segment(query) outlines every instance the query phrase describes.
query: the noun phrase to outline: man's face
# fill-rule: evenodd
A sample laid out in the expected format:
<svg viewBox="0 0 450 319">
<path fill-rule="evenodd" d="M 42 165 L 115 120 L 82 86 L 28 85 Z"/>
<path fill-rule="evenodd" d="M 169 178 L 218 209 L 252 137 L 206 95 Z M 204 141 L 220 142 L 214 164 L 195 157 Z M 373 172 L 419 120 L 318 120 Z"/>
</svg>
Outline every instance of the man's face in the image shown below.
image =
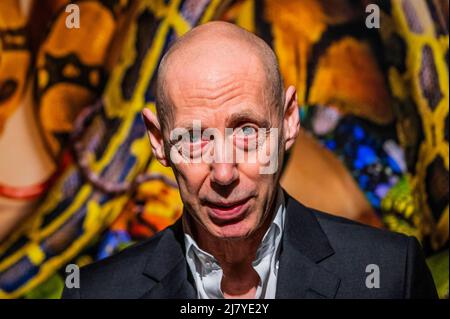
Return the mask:
<svg viewBox="0 0 450 319">
<path fill-rule="evenodd" d="M 261 163 L 255 148 L 246 148 L 247 143 L 255 138 L 262 142 L 256 147 L 269 152 L 270 145 L 277 145 L 275 157 L 281 162 L 284 148 L 279 145 L 281 134 L 274 141 L 274 134 L 270 137 L 258 135 L 258 129 L 278 129 L 282 121 L 268 95 L 266 77 L 260 61 L 257 57 L 253 56 L 214 53 L 214 58 L 221 59 L 221 63 L 198 63 L 194 57 L 190 63 L 182 63 L 180 58 L 175 60 L 167 72 L 166 79 L 168 95 L 174 108 L 174 120 L 170 129 L 179 128 L 192 129 L 193 121 L 201 121 L 201 130 L 214 129 L 219 134 L 213 139 L 191 139 L 189 143 L 205 152 L 216 155 L 211 163 L 202 160 L 197 163 L 190 161 L 170 161 L 178 182 L 182 199 L 188 212 L 213 236 L 223 238 L 242 238 L 251 234 L 261 226 L 270 210 L 276 191 L 279 176 L 277 168 L 274 174 L 262 174 L 262 166 L 268 163 Z M 227 139 L 233 150 L 243 152 L 247 160 L 236 160 L 235 156 L 231 162 L 216 153 L 223 151 L 222 145 Z M 233 129 L 233 134 L 226 133 L 226 128 Z"/>
</svg>

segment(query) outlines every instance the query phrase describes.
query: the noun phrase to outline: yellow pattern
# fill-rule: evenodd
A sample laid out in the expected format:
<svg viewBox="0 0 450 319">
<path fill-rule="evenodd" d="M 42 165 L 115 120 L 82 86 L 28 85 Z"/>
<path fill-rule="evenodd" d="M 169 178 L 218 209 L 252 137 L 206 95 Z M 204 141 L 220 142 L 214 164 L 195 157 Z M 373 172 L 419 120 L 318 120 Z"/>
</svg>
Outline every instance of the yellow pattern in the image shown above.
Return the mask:
<svg viewBox="0 0 450 319">
<path fill-rule="evenodd" d="M 2 252 L 21 235 L 25 233 L 33 240 L 3 260 L 0 264 L 0 273 L 16 262 L 22 257 L 31 253 L 35 261 L 42 261 L 35 264 L 40 265 L 38 274 L 14 292 L 10 293 L 0 291 L 0 298 L 17 298 L 44 281 L 58 269 L 73 258 L 103 230 L 112 223 L 122 210 L 129 198 L 129 194 L 119 196 L 101 206 L 92 203 L 88 204 L 87 216 L 84 226 L 84 233 L 75 240 L 68 249 L 64 250 L 61 254 L 44 261 L 40 260 L 35 248 L 37 243 L 54 232 L 63 224 L 83 205 L 94 190 L 89 183 L 84 184 L 67 209 L 50 224 L 44 228 L 40 228 L 44 216 L 58 204 L 62 196 L 61 191 L 64 178 L 74 169 L 72 165 L 52 189 L 36 213 L 36 218 L 32 228 L 24 227 L 18 231 L 5 243 L 0 248 Z M 188 31 L 190 26 L 177 11 L 180 0 L 171 1 L 167 8 L 162 1 L 147 0 L 140 2 L 135 16 L 147 9 L 152 10 L 154 15 L 163 19 L 152 44 L 142 64 L 139 80 L 130 102 L 126 102 L 120 95 L 120 84 L 126 69 L 131 65 L 136 57 L 135 44 L 137 30 L 136 23 L 132 23 L 127 39 L 124 45 L 121 63 L 114 69 L 104 94 L 104 103 L 106 114 L 110 117 L 116 116 L 124 119 L 121 126 L 108 145 L 103 157 L 98 161 L 92 163 L 93 172 L 99 172 L 108 165 L 120 146 L 127 137 L 136 113 L 144 107 L 144 94 L 150 79 L 156 69 L 163 45 L 170 26 L 174 27 L 178 36 Z M 145 165 L 150 155 L 150 148 L 145 146 L 143 139 L 134 143 L 132 149 L 138 160 L 134 171 L 129 174 L 127 179 L 132 180 L 141 171 L 145 169 Z M 219 7 L 220 1 L 212 0 L 208 5 L 202 21 L 205 22 L 215 14 L 215 10 Z"/>
<path fill-rule="evenodd" d="M 448 35 L 438 36 L 428 9 L 424 0 L 408 1 L 409 5 L 417 12 L 416 17 L 422 28 L 420 34 L 410 29 L 402 0 L 393 0 L 392 5 L 392 17 L 384 14 L 381 20 L 384 26 L 391 25 L 382 29 L 381 35 L 386 39 L 395 31 L 405 40 L 407 45 L 406 70 L 403 75 L 393 66 L 388 72 L 393 95 L 401 101 L 405 102 L 408 98 L 412 99 L 417 106 L 422 123 L 424 134 L 424 139 L 421 143 L 415 169 L 416 173 L 411 176 L 411 184 L 421 220 L 420 224 L 422 235 L 430 235 L 433 248 L 438 249 L 448 241 L 449 232 L 448 228 L 449 208 L 448 203 L 439 220 L 435 221 L 427 201 L 426 179 L 427 169 L 436 157 L 440 156 L 443 160 L 447 173 L 449 168 L 449 145 L 444 136 L 445 119 L 449 110 L 449 86 L 448 69 L 444 58 L 448 47 L 449 39 Z M 433 111 L 427 100 L 421 87 L 420 77 L 423 49 L 426 45 L 431 49 L 438 77 L 438 86 L 435 90 L 440 90 L 443 96 Z M 400 122 L 398 129 L 399 137 L 404 146 L 408 144 L 408 136 L 412 128 L 404 126 Z"/>
</svg>

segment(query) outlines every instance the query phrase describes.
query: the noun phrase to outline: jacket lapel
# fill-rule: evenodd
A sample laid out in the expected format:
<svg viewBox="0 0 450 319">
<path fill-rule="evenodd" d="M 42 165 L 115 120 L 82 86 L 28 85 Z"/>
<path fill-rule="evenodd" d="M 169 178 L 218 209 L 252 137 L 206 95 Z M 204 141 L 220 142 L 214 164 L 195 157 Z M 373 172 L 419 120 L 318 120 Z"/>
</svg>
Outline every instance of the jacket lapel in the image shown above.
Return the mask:
<svg viewBox="0 0 450 319">
<path fill-rule="evenodd" d="M 287 202 L 285 226 L 280 256 L 277 286 L 276 298 L 335 298 L 341 280 L 337 276 L 320 266 L 320 262 L 334 254 L 334 251 L 330 245 L 326 236 L 312 211 L 299 203 L 285 193 L 285 197 Z"/>
<path fill-rule="evenodd" d="M 326 236 L 312 211 L 299 203 L 285 193 L 286 203 L 286 213 L 285 228 L 282 243 L 277 284 L 276 298 L 335 298 L 341 279 L 320 266 L 320 262 L 334 254 L 334 251 L 330 245 Z M 197 295 L 194 282 L 185 258 L 183 232 L 180 218 L 175 224 L 164 231 L 157 245 L 148 258 L 143 273 L 147 277 L 151 279 L 148 289 L 140 298 L 162 298 L 195 299 Z"/>
<path fill-rule="evenodd" d="M 192 299 L 196 298 L 196 293 L 195 286 L 186 261 L 184 253 L 184 247 L 183 234 L 181 226 L 181 218 L 172 226 L 165 230 L 158 244 L 149 257 L 143 272 L 145 276 L 149 277 L 152 281 L 148 290 L 143 294 L 141 298 L 187 299 Z"/>
</svg>

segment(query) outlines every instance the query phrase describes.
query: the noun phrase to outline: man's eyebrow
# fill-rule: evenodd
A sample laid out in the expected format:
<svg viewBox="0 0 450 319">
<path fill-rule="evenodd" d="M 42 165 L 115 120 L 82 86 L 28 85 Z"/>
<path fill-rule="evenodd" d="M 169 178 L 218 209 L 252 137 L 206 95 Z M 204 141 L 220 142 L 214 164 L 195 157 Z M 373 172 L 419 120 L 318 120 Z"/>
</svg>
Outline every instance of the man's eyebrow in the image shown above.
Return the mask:
<svg viewBox="0 0 450 319">
<path fill-rule="evenodd" d="M 200 121 L 202 130 L 204 129 L 203 125 L 203 121 L 200 119 L 196 119 L 186 120 L 182 119 L 179 123 L 176 123 L 174 127 L 177 128 L 181 128 L 191 131 L 194 129 L 194 121 Z"/>
<path fill-rule="evenodd" d="M 263 128 L 263 127 L 267 128 L 271 126 L 271 125 L 270 121 L 256 113 L 249 110 L 248 110 L 237 113 L 232 114 L 226 119 L 227 127 L 233 127 L 239 124 L 241 124 L 249 122 L 257 124 L 258 126 Z"/>
<path fill-rule="evenodd" d="M 193 127 L 193 122 L 191 121 L 192 122 L 182 123 L 184 122 L 179 123 L 174 127 L 178 128 L 182 128 L 185 129 L 189 131 L 193 130 L 194 126 Z"/>
</svg>

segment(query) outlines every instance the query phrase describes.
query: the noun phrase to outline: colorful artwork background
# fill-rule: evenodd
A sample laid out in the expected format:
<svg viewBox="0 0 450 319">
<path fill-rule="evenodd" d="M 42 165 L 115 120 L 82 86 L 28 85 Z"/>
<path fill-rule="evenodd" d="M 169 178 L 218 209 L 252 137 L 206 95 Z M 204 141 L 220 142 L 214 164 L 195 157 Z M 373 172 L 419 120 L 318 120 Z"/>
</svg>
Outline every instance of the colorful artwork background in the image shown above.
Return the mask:
<svg viewBox="0 0 450 319">
<path fill-rule="evenodd" d="M 196 25 L 218 19 L 237 24 L 262 37 L 274 50 L 278 57 L 285 84 L 295 84 L 299 92 L 302 133 L 284 165 L 282 184 L 295 197 L 309 205 L 368 224 L 415 236 L 421 241 L 441 298 L 448 296 L 448 1 L 402 0 L 380 1 L 381 29 L 368 29 L 365 25 L 367 1 L 275 0 L 216 1 L 212 0 L 78 1 L 26 1 L 4 0 L 0 7 L 0 298 L 59 298 L 64 284 L 65 266 L 70 263 L 84 265 L 109 256 L 134 243 L 150 237 L 175 221 L 182 214 L 182 204 L 172 172 L 153 158 L 140 112 L 145 106 L 154 110 L 155 73 L 159 61 L 171 42 Z M 66 7 L 70 2 L 80 7 L 80 30 L 65 27 Z"/>
</svg>

